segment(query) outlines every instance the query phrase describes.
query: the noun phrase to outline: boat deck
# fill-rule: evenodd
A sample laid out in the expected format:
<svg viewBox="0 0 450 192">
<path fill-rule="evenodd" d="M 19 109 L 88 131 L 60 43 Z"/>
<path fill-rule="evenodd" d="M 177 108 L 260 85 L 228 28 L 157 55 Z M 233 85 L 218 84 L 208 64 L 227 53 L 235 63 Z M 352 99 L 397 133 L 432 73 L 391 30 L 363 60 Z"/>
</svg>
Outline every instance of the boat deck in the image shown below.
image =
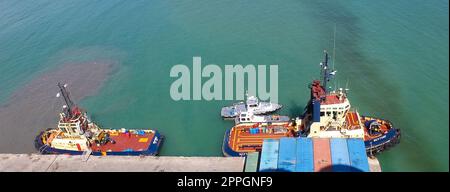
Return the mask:
<svg viewBox="0 0 450 192">
<path fill-rule="evenodd" d="M 251 119 L 251 122 L 245 121 L 241 121 L 239 117 L 236 117 L 235 120 L 235 124 L 239 124 L 243 123 L 247 124 L 264 123 L 282 123 L 291 121 L 289 116 L 270 115 L 264 115 L 263 118 L 257 119 Z"/>
<path fill-rule="evenodd" d="M 260 133 L 252 134 L 245 130 L 247 128 L 236 128 L 236 127 L 231 130 L 230 135 L 229 143 L 230 148 L 237 152 L 253 152 L 261 150 L 264 138 L 265 139 L 278 139 L 282 137 L 286 137 L 288 132 L 284 133 L 270 133 L 272 132 L 264 133 Z"/>
<path fill-rule="evenodd" d="M 225 107 L 222 108 L 221 112 L 221 116 L 224 117 L 233 117 L 237 116 L 240 112 L 245 111 L 246 111 L 246 108 L 245 103 L 236 103 L 231 106 Z"/>
<path fill-rule="evenodd" d="M 290 117 L 286 116 L 272 115 L 270 116 L 264 116 L 265 123 L 266 122 L 288 122 L 290 119 Z"/>
<path fill-rule="evenodd" d="M 361 119 L 363 124 L 367 121 L 370 120 L 376 120 L 380 125 L 381 133 L 374 135 L 370 135 L 367 127 L 364 127 L 364 133 L 365 131 L 364 138 L 365 141 L 374 139 L 382 136 L 390 130 L 390 125 L 386 122 L 383 121 L 383 120 L 371 118 L 366 117 Z"/>
<path fill-rule="evenodd" d="M 111 151 L 144 151 L 148 149 L 153 139 L 155 133 L 151 133 L 147 132 L 146 133 L 142 135 L 134 134 L 118 133 L 114 134 L 110 134 L 110 138 L 116 142 L 114 144 L 108 141 L 105 145 L 99 146 L 93 144 L 91 148 L 92 148 L 92 151 L 100 151 L 104 152 Z"/>
<path fill-rule="evenodd" d="M 339 99 L 339 96 L 335 94 L 330 94 L 332 95 L 327 95 L 325 100 L 320 102 L 323 105 L 338 104 L 345 102 L 345 98 L 341 99 Z"/>
<path fill-rule="evenodd" d="M 355 128 L 359 128 L 360 126 L 360 121 L 357 114 L 355 113 L 357 112 L 348 112 L 346 116 L 346 120 L 347 124 L 350 129 Z"/>
</svg>

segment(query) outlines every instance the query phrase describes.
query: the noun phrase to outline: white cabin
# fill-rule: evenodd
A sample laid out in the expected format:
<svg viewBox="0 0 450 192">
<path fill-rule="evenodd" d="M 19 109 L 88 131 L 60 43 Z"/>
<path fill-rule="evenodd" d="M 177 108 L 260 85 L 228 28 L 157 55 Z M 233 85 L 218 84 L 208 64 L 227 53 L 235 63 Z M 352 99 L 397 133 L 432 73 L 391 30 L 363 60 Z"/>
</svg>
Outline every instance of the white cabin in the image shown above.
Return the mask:
<svg viewBox="0 0 450 192">
<path fill-rule="evenodd" d="M 306 128 L 309 132 L 307 137 L 328 138 L 364 138 L 364 131 L 363 126 L 361 123 L 359 114 L 356 110 L 354 112 L 350 110 L 351 106 L 345 92 L 344 93 L 341 88 L 338 92 L 332 92 L 326 96 L 325 100 L 320 102 L 320 122 L 315 122 L 307 119 L 312 116 L 306 116 L 302 119 L 295 119 L 298 126 L 305 124 Z"/>
</svg>

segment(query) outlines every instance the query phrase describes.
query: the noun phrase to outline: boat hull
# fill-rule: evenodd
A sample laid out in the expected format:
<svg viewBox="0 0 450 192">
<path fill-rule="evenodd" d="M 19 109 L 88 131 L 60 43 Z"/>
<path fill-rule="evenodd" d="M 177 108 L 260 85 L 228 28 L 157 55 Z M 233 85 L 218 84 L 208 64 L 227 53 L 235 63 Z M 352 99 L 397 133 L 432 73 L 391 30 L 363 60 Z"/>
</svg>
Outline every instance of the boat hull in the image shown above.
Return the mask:
<svg viewBox="0 0 450 192">
<path fill-rule="evenodd" d="M 368 156 L 373 156 L 391 148 L 392 147 L 400 143 L 400 139 L 401 135 L 400 129 L 392 128 L 387 132 L 387 133 L 379 137 L 365 141 L 366 151 Z"/>
<path fill-rule="evenodd" d="M 374 156 L 392 147 L 400 142 L 400 140 L 401 134 L 399 129 L 393 128 L 388 132 L 388 133 L 380 137 L 371 140 L 365 141 L 366 152 L 368 156 Z M 228 129 L 225 133 L 222 148 L 223 155 L 226 157 L 240 157 L 248 155 L 246 154 L 248 153 L 234 151 L 229 145 L 229 141 L 231 129 Z"/>
<path fill-rule="evenodd" d="M 119 156 L 155 156 L 159 154 L 159 152 L 164 140 L 164 137 L 157 131 L 155 131 L 155 134 L 151 143 L 147 149 L 143 151 L 107 151 L 103 152 L 97 151 L 93 151 L 92 150 L 91 155 L 98 156 L 112 155 Z M 40 139 L 42 135 L 46 132 L 44 131 L 43 131 L 36 137 L 35 144 L 36 149 L 38 150 L 40 154 L 59 154 L 78 155 L 82 155 L 84 151 L 79 151 L 59 149 L 51 147 L 42 143 L 42 139 Z M 156 138 L 158 140 L 155 142 Z"/>
<path fill-rule="evenodd" d="M 225 133 L 222 147 L 222 151 L 224 156 L 227 157 L 240 157 L 245 156 L 248 154 L 246 153 L 242 153 L 234 151 L 229 145 L 229 141 L 231 129 L 227 129 Z"/>
<path fill-rule="evenodd" d="M 367 116 L 363 116 L 361 117 L 364 123 L 365 130 L 367 133 L 373 121 L 374 123 L 378 122 L 378 124 L 383 125 L 380 127 L 387 127 L 387 128 L 386 132 L 381 135 L 378 136 L 373 138 L 369 137 L 364 138 L 365 142 L 366 150 L 368 156 L 373 156 L 391 148 L 392 147 L 400 143 L 401 134 L 400 129 L 394 127 L 392 123 L 390 121 L 383 119 L 372 117 Z"/>
<path fill-rule="evenodd" d="M 221 108 L 221 114 L 222 118 L 227 119 L 232 119 L 238 117 L 240 113 L 247 110 L 245 103 L 237 103 L 231 106 Z M 272 113 L 282 108 L 282 105 L 278 104 L 274 104 L 268 105 L 271 103 L 261 102 L 262 103 L 261 105 L 267 106 L 271 106 L 272 107 L 261 108 L 263 109 L 258 109 L 254 111 L 251 111 L 256 115 L 263 115 L 267 114 Z"/>
</svg>

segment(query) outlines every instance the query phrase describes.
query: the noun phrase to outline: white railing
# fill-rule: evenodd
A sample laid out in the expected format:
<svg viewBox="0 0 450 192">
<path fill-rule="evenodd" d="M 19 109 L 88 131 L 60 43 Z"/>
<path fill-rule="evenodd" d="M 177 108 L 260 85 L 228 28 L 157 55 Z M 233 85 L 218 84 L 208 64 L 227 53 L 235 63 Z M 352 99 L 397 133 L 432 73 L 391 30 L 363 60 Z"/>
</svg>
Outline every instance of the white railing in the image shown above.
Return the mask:
<svg viewBox="0 0 450 192">
<path fill-rule="evenodd" d="M 92 153 L 92 152 L 91 148 L 88 148 L 82 153 L 81 158 L 83 162 L 86 162 L 87 161 Z"/>
</svg>

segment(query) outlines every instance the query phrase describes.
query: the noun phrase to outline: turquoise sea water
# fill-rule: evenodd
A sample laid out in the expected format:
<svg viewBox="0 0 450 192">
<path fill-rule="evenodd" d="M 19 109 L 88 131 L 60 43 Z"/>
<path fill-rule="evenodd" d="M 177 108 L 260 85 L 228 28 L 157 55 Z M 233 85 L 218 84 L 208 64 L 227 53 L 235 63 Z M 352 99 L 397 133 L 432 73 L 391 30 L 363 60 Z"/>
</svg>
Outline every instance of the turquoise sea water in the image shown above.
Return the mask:
<svg viewBox="0 0 450 192">
<path fill-rule="evenodd" d="M 336 24 L 336 67 L 338 71 L 337 82 L 342 87 L 348 82 L 351 103 L 362 114 L 389 119 L 402 130 L 402 143 L 395 148 L 378 156 L 384 171 L 449 171 L 449 131 L 449 73 L 448 0 L 421 1 L 417 0 L 373 1 L 369 0 L 347 1 L 258 1 L 143 1 L 41 1 L 0 1 L 0 97 L 0 104 L 6 104 L 10 95 L 35 77 L 38 73 L 55 67 L 62 61 L 75 61 L 113 59 L 119 61 L 119 66 L 96 95 L 77 102 L 91 113 L 94 120 L 107 127 L 156 128 L 167 137 L 161 155 L 208 156 L 220 156 L 224 131 L 234 124 L 230 121 L 224 121 L 219 117 L 220 107 L 233 101 L 173 101 L 169 94 L 170 85 L 176 79 L 168 77 L 171 67 L 177 64 L 192 66 L 192 56 L 202 56 L 202 64 L 232 65 L 236 64 L 279 65 L 279 102 L 285 106 L 280 113 L 295 116 L 301 112 L 309 97 L 308 83 L 319 75 L 318 64 L 322 58 L 322 49 L 333 49 L 333 31 Z"/>
</svg>

